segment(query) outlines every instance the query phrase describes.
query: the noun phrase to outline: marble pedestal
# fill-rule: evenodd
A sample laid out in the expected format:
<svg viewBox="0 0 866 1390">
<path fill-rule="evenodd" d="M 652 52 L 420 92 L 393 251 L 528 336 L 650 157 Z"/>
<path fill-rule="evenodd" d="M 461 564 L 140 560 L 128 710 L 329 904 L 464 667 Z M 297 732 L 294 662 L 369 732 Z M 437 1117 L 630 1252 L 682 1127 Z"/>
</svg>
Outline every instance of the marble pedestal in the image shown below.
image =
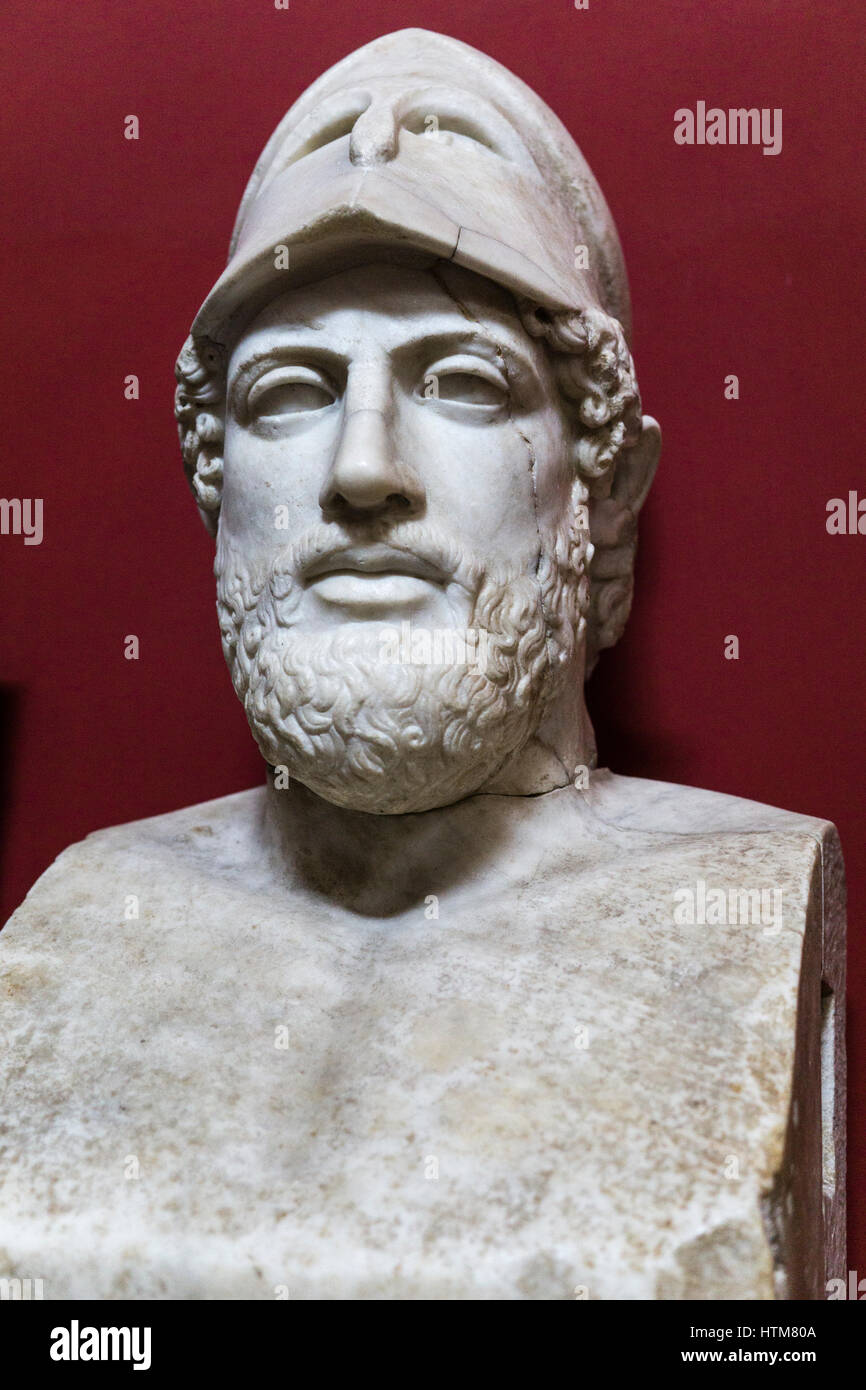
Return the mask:
<svg viewBox="0 0 866 1390">
<path fill-rule="evenodd" d="M 1 935 L 0 1276 L 44 1279 L 45 1298 L 542 1299 L 823 1298 L 826 1278 L 844 1274 L 843 1144 L 842 1039 L 844 881 L 835 830 L 827 823 L 715 794 L 598 773 L 585 791 L 568 788 L 537 797 L 478 796 L 430 813 L 431 866 L 411 903 L 388 917 L 352 912 L 276 875 L 261 847 L 264 788 L 95 834 L 64 852 L 38 882 Z M 676 921 L 714 891 L 780 891 L 781 919 L 719 923 Z"/>
</svg>

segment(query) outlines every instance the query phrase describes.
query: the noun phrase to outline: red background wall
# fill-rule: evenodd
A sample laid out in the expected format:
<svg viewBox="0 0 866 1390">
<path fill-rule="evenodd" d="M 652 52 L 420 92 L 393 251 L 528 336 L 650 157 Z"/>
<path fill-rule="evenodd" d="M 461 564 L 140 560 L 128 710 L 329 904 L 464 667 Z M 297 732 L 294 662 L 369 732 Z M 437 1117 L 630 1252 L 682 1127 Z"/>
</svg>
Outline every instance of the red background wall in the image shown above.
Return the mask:
<svg viewBox="0 0 866 1390">
<path fill-rule="evenodd" d="M 0 535 L 4 831 L 2 921 L 58 852 L 93 829 L 236 791 L 259 780 L 263 771 L 222 664 L 213 603 L 210 546 L 183 481 L 172 416 L 173 361 L 200 300 L 220 270 L 238 199 L 263 142 L 296 95 L 327 65 L 377 34 L 412 25 L 442 30 L 490 52 L 538 90 L 574 133 L 602 184 L 620 228 L 634 293 L 635 355 L 646 409 L 661 419 L 665 441 L 659 477 L 644 514 L 636 607 L 623 644 L 605 657 L 590 689 L 603 762 L 621 772 L 695 784 L 830 818 L 840 827 L 850 880 L 851 1203 L 851 1266 L 866 1275 L 864 1127 L 866 952 L 860 927 L 866 882 L 863 745 L 866 536 L 828 536 L 826 501 L 866 485 L 862 464 L 862 263 L 863 0 L 654 0 L 592 0 L 586 12 L 563 0 L 357 0 L 351 7 L 294 0 L 284 12 L 267 0 L 152 0 L 135 6 L 108 0 L 15 0 L 5 8 L 9 58 L 4 80 L 3 440 L 0 495 L 44 498 L 45 534 L 41 547 Z M 766 158 L 757 147 L 679 147 L 672 140 L 676 107 L 707 105 L 783 108 L 783 153 Z M 125 374 L 140 376 L 141 400 L 124 400 Z M 140 636 L 141 660 L 124 660 L 123 637 Z M 141 140 L 123 139 L 125 115 L 139 115 Z M 740 401 L 723 399 L 726 374 L 740 376 Z M 723 659 L 725 635 L 740 636 L 740 660 Z"/>
</svg>

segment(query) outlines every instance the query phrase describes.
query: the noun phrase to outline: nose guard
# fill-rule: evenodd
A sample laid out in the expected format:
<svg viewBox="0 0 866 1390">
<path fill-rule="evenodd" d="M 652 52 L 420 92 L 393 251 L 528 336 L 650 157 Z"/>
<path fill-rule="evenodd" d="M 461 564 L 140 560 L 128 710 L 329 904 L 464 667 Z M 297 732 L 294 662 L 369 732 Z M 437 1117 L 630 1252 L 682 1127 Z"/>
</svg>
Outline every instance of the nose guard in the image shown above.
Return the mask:
<svg viewBox="0 0 866 1390">
<path fill-rule="evenodd" d="M 383 260 L 425 267 L 446 259 L 485 276 L 554 312 L 600 304 L 629 330 L 629 295 L 617 234 L 604 198 L 579 149 L 549 108 L 517 78 L 487 56 L 455 40 L 420 30 L 407 30 L 375 40 L 322 75 L 293 106 L 270 139 L 253 172 L 239 210 L 227 266 L 197 313 L 192 334 L 226 346 L 270 299 L 286 290 L 361 264 Z"/>
</svg>

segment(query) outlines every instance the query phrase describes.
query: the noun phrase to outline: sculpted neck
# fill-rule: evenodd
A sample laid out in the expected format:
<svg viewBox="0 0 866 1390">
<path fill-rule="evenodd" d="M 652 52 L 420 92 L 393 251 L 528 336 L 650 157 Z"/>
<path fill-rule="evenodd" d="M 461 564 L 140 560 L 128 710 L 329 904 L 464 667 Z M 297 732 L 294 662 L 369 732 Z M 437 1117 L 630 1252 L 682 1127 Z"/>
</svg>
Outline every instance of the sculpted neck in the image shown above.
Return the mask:
<svg viewBox="0 0 866 1390">
<path fill-rule="evenodd" d="M 522 796 L 534 796 L 572 783 L 581 768 L 590 769 L 596 767 L 596 746 L 594 733 L 584 699 L 585 653 L 581 647 L 573 656 L 559 695 L 551 703 L 536 733 L 523 750 L 481 788 L 484 792 Z"/>
<path fill-rule="evenodd" d="M 273 769 L 269 768 L 263 827 L 265 851 L 275 875 L 315 899 L 367 916 L 388 917 L 423 902 L 426 896 L 443 892 L 443 881 L 454 887 L 478 874 L 487 858 L 500 861 L 513 837 L 517 849 L 525 815 L 538 809 L 531 799 L 573 783 L 577 769 L 595 766 L 595 740 L 583 700 L 582 682 L 567 681 L 565 691 L 548 712 L 537 733 L 517 757 L 472 796 L 442 808 L 400 815 L 378 815 L 350 810 L 326 801 L 293 779 L 287 788 L 276 789 Z"/>
</svg>

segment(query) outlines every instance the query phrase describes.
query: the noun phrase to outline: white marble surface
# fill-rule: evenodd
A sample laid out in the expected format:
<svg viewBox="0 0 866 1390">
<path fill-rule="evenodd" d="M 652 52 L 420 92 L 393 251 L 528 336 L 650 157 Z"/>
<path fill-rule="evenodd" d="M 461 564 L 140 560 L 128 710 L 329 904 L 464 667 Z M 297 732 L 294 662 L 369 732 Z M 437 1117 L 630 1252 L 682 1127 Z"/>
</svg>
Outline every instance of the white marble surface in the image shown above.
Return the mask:
<svg viewBox="0 0 866 1390">
<path fill-rule="evenodd" d="M 619 639 L 631 605 L 638 515 L 659 461 L 659 426 L 642 409 L 631 352 L 628 284 L 610 211 L 575 142 L 541 100 L 491 59 L 445 37 L 411 30 L 377 40 L 324 74 L 293 106 L 266 146 L 242 202 L 227 268 L 207 295 L 179 359 L 176 410 L 188 480 L 216 545 L 218 614 L 228 668 L 269 771 L 269 787 L 101 832 L 68 849 L 42 877 L 0 937 L 0 1277 L 43 1278 L 47 1298 L 820 1298 L 826 1277 L 844 1272 L 843 1028 L 832 1050 L 829 999 L 844 1000 L 844 882 L 835 833 L 826 823 L 704 792 L 594 773 L 595 745 L 582 688 L 599 652 Z M 473 632 L 486 655 L 416 659 L 388 648 L 407 627 L 420 639 Z"/>
<path fill-rule="evenodd" d="M 259 851 L 268 792 L 254 791 L 96 834 L 66 851 L 43 877 L 0 937 L 4 1033 L 0 1244 L 5 1274 L 44 1278 L 47 1297 L 503 1298 L 768 1298 L 823 1289 L 819 1088 L 814 1028 L 796 1044 L 798 988 L 801 1020 L 820 1005 L 822 854 L 826 973 L 839 984 L 840 872 L 833 831 L 824 823 L 721 796 L 597 773 L 586 792 L 565 789 L 534 798 L 480 796 L 423 816 L 399 911 L 372 915 L 284 874 Z M 718 888 L 782 888 L 783 925 L 675 925 L 675 892 L 701 879 Z M 801 1107 L 795 1127 L 790 1109 L 796 1068 Z M 125 920 L 128 895 L 138 897 L 140 918 Z"/>
</svg>

